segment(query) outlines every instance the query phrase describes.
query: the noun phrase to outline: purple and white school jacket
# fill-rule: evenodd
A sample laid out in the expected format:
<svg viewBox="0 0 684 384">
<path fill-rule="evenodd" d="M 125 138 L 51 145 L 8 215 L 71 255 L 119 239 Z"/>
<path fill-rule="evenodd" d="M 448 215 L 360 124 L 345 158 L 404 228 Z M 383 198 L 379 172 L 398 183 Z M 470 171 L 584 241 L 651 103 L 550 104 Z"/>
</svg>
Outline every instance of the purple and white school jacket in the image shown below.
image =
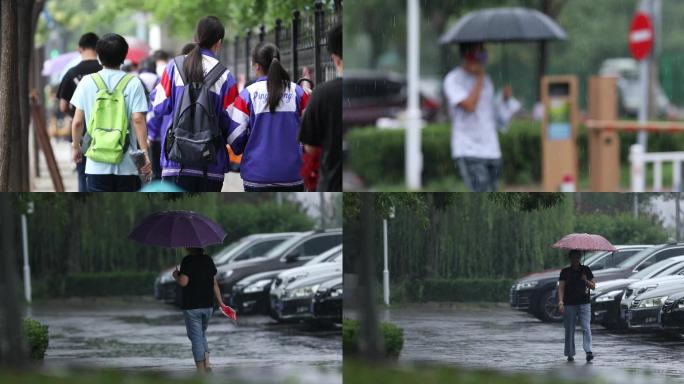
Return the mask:
<svg viewBox="0 0 684 384">
<path fill-rule="evenodd" d="M 271 113 L 269 108 L 266 77 L 261 77 L 244 89 L 235 100 L 231 115 L 233 121 L 237 126 L 228 137 L 228 143 L 235 154 L 243 154 L 240 167 L 244 185 L 252 187 L 266 187 L 295 186 L 304 184 L 300 173 L 302 165 L 302 146 L 298 139 L 298 134 L 302 115 L 308 103 L 309 96 L 301 87 L 294 83 L 286 90 L 275 112 Z"/>
<path fill-rule="evenodd" d="M 164 70 L 160 81 L 155 90 L 152 102 L 154 114 L 158 119 L 162 116 L 169 115 L 173 118 L 179 106 L 184 86 L 185 86 L 175 66 L 175 61 L 171 60 Z M 230 117 L 234 102 L 237 97 L 237 85 L 230 71 L 226 70 L 210 89 L 210 94 L 213 98 L 220 129 L 224 132 L 224 137 L 228 137 L 237 127 Z M 224 181 L 224 174 L 229 171 L 229 161 L 226 149 L 217 151 L 215 162 L 207 167 L 207 178 L 214 180 Z M 177 176 L 181 170 L 181 165 L 168 159 L 165 155 L 165 137 L 172 124 L 161 127 L 161 136 L 162 152 L 161 157 L 162 177 L 170 177 Z M 202 57 L 202 65 L 205 76 L 218 62 L 213 52 L 205 49 L 201 49 Z M 188 176 L 204 177 L 204 170 L 183 167 L 181 175 Z"/>
</svg>

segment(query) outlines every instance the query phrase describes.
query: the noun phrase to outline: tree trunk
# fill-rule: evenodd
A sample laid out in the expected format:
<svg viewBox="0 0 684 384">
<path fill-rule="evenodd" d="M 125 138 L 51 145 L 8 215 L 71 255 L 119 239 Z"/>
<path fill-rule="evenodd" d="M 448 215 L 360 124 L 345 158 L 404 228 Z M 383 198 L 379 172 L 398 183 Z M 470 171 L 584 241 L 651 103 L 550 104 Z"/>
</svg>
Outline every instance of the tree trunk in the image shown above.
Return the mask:
<svg viewBox="0 0 684 384">
<path fill-rule="evenodd" d="M 1 335 L 0 340 L 0 365 L 14 369 L 21 367 L 26 361 L 26 355 L 22 336 L 21 315 L 21 308 L 18 298 L 19 294 L 17 288 L 18 280 L 16 275 L 17 271 L 15 263 L 17 251 L 16 244 L 16 214 L 11 201 L 12 195 L 0 192 L 0 219 L 3 224 L 0 228 L 0 251 L 1 256 L 0 281 L 0 287 L 4 298 L 0 303 L 0 316 L 3 320 L 0 324 Z M 0 5 L 10 3 L 15 0 L 2 0 Z M 3 7 L 3 14 L 7 9 Z"/>
<path fill-rule="evenodd" d="M 18 116 L 14 125 L 12 142 L 16 144 L 12 153 L 12 166 L 10 170 L 10 183 L 13 191 L 29 191 L 29 173 L 28 140 L 30 116 L 29 105 L 29 79 L 30 61 L 33 44 L 32 25 L 32 10 L 35 0 L 23 0 L 18 3 L 18 14 L 17 47 L 19 47 L 17 61 L 18 75 L 16 100 Z"/>
<path fill-rule="evenodd" d="M 377 318 L 375 294 L 375 287 L 376 277 L 375 270 L 376 260 L 375 255 L 376 249 L 374 245 L 374 237 L 375 231 L 371 227 L 363 231 L 362 239 L 361 254 L 358 258 L 358 264 L 357 269 L 359 273 L 360 311 L 360 329 L 359 346 L 360 352 L 363 358 L 370 361 L 376 361 L 382 359 L 382 340 L 379 332 Z M 374 223 L 375 202 L 372 194 L 361 193 L 361 222 L 367 224 Z"/>
<path fill-rule="evenodd" d="M 0 51 L 4 53 L 0 60 L 0 84 L 3 84 L 4 91 L 0 93 L 0 192 L 5 192 L 9 190 L 10 186 L 10 162 L 12 159 L 12 130 L 14 118 L 14 97 L 17 91 L 16 81 L 17 67 L 16 55 L 17 49 L 17 0 L 4 0 L 0 2 L 0 15 L 2 27 L 0 35 Z"/>
</svg>

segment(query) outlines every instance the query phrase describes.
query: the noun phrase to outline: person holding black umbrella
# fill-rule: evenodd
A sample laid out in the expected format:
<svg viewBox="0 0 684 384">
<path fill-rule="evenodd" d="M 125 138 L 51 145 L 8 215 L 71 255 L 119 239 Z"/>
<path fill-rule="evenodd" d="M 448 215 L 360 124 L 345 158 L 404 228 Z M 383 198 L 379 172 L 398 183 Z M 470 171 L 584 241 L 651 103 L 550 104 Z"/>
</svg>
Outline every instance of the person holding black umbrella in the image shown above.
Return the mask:
<svg viewBox="0 0 684 384">
<path fill-rule="evenodd" d="M 164 211 L 149 215 L 129 234 L 128 238 L 142 244 L 185 249 L 188 255 L 183 258 L 180 269 L 173 272 L 173 277 L 182 288 L 182 308 L 188 337 L 192 345 L 192 352 L 197 370 L 201 373 L 210 371 L 209 356 L 210 351 L 206 337 L 206 331 L 214 309 L 214 296 L 223 314 L 236 322 L 237 318 L 235 311 L 223 303 L 222 297 L 216 277 L 217 270 L 212 258 L 205 253 L 203 247 L 214 244 L 222 244 L 226 236 L 225 231 L 215 222 L 192 211 Z"/>
<path fill-rule="evenodd" d="M 220 307 L 224 306 L 218 283 L 215 277 L 217 270 L 212 258 L 206 254 L 202 248 L 186 248 L 188 255 L 183 258 L 180 270 L 176 269 L 173 273 L 173 277 L 182 288 L 182 308 L 188 337 L 192 345 L 192 351 L 198 372 L 210 371 L 209 356 L 210 351 L 206 337 L 206 331 L 214 310 L 213 297 L 215 297 Z"/>
<path fill-rule="evenodd" d="M 571 250 L 568 254 L 571 265 L 561 270 L 559 281 L 559 287 L 558 291 L 559 299 L 558 305 L 559 310 L 563 315 L 563 320 L 565 331 L 565 349 L 564 353 L 567 357 L 568 363 L 574 361 L 575 349 L 575 345 L 574 338 L 576 325 L 578 318 L 583 332 L 583 348 L 586 353 L 586 361 L 589 362 L 593 360 L 591 327 L 590 328 L 591 315 L 590 290 L 595 288 L 594 275 L 589 267 L 580 263 L 581 251 L 577 250 Z"/>
<path fill-rule="evenodd" d="M 460 66 L 448 73 L 444 81 L 444 91 L 448 104 L 447 108 L 452 121 L 451 150 L 455 165 L 468 189 L 473 192 L 492 192 L 497 190 L 502 167 L 497 128 L 503 128 L 507 125 L 514 113 L 520 109 L 520 103 L 514 98 L 510 87 L 506 86 L 497 98 L 492 82 L 485 72 L 488 56 L 483 43 L 460 43 L 462 62 Z"/>
</svg>

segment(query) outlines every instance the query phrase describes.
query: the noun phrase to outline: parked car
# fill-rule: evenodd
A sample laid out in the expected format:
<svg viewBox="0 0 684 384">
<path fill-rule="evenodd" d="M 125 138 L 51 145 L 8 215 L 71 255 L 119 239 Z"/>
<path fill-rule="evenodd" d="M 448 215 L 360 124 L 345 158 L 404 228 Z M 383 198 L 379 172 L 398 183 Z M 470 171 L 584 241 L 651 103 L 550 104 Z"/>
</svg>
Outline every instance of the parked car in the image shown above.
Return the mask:
<svg viewBox="0 0 684 384">
<path fill-rule="evenodd" d="M 561 269 L 550 269 L 542 272 L 530 274 L 520 279 L 510 289 L 510 304 L 513 309 L 526 311 L 543 321 L 560 321 L 562 317 L 557 308 L 557 299 L 555 295 L 555 291 Z M 587 255 L 584 263 L 595 271 L 613 267 L 639 252 L 653 246 L 647 245 L 617 245 L 617 252 L 595 252 Z"/>
<path fill-rule="evenodd" d="M 297 232 L 286 232 L 282 233 L 277 233 L 255 234 L 246 236 L 227 245 L 217 252 L 212 257 L 217 267 L 235 261 L 239 261 L 246 260 L 266 254 L 269 250 L 288 239 L 298 234 Z M 180 294 L 180 288 L 171 275 L 176 268 L 176 265 L 161 272 L 155 281 L 155 297 L 160 300 L 180 306 L 181 295 Z"/>
<path fill-rule="evenodd" d="M 657 277 L 666 277 L 678 274 L 684 272 L 684 256 L 677 256 L 659 262 L 648 267 L 638 272 L 627 278 L 597 283 L 596 288 L 592 293 L 591 299 L 592 315 L 592 321 L 600 324 L 609 329 L 622 328 L 626 328 L 625 312 L 620 307 L 625 291 L 629 289 L 631 294 L 634 289 L 635 283 L 642 282 L 645 284 L 657 284 Z"/>
<path fill-rule="evenodd" d="M 313 319 L 312 305 L 312 301 L 319 288 L 322 285 L 331 280 L 342 277 L 342 271 L 333 271 L 322 274 L 315 274 L 299 280 L 289 285 L 282 292 L 273 302 L 273 308 L 279 321 L 284 321 L 289 322 L 307 320 L 309 321 Z"/>
<path fill-rule="evenodd" d="M 287 280 L 291 277 L 304 276 L 313 271 L 338 268 L 341 272 L 342 264 L 342 246 L 339 245 L 310 260 L 300 267 L 285 270 L 284 272 L 280 270 L 269 271 L 255 274 L 247 277 L 236 283 L 233 289 L 233 293 L 229 304 L 241 314 L 269 314 L 271 309 L 270 300 L 270 294 L 272 290 L 272 282 L 277 281 Z M 282 278 L 281 275 L 288 276 Z"/>
<path fill-rule="evenodd" d="M 626 314 L 627 323 L 630 329 L 662 329 L 661 312 L 665 302 L 670 296 L 684 292 L 684 277 L 670 282 L 662 284 L 657 288 L 650 290 L 639 295 L 632 301 L 631 305 Z"/>
<path fill-rule="evenodd" d="M 356 71 L 345 75 L 343 87 L 344 108 L 343 119 L 344 129 L 354 126 L 374 126 L 379 118 L 395 118 L 398 114 L 406 109 L 407 103 L 407 91 L 405 79 L 400 75 L 391 73 L 374 71 Z M 428 121 L 434 121 L 440 109 L 441 102 L 439 94 L 435 95 L 431 88 L 427 88 L 422 85 L 420 90 L 422 118 Z"/>
<path fill-rule="evenodd" d="M 313 321 L 319 324 L 334 323 L 341 323 L 343 311 L 343 278 L 341 276 L 321 284 L 313 297 L 311 305 L 311 309 Z"/>
<path fill-rule="evenodd" d="M 218 268 L 217 278 L 223 297 L 223 301 L 230 304 L 234 286 L 237 282 L 249 276 L 264 272 L 288 269 L 300 266 L 324 252 L 342 243 L 342 228 L 319 230 L 304 232 L 294 236 L 270 250 L 266 255 L 249 260 L 230 263 Z"/>
<path fill-rule="evenodd" d="M 677 256 L 684 255 L 684 243 L 674 243 L 674 242 L 656 246 L 648 249 L 643 250 L 627 259 L 614 268 L 605 269 L 594 273 L 596 282 L 599 282 L 626 278 L 656 263 L 669 258 Z"/>
<path fill-rule="evenodd" d="M 680 333 L 684 332 L 684 290 L 673 294 L 665 300 L 661 312 L 661 321 L 663 329 Z"/>
<path fill-rule="evenodd" d="M 633 283 L 627 287 L 620 303 L 620 308 L 621 314 L 626 320 L 626 313 L 633 304 L 634 300 L 638 299 L 641 295 L 651 290 L 673 284 L 684 278 L 684 272 L 680 272 L 669 276 L 661 276 L 646 280 Z"/>
</svg>

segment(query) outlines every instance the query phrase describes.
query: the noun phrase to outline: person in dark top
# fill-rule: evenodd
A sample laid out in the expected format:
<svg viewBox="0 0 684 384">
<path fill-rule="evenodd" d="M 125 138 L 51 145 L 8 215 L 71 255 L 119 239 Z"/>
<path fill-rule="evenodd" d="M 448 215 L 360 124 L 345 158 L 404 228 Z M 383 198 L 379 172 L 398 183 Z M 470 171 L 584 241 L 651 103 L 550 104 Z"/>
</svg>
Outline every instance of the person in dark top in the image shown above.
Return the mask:
<svg viewBox="0 0 684 384">
<path fill-rule="evenodd" d="M 580 263 L 581 252 L 577 250 L 571 250 L 568 255 L 571 265 L 561 270 L 559 281 L 559 311 L 563 314 L 565 333 L 565 355 L 570 363 L 574 361 L 575 349 L 574 339 L 576 323 L 578 318 L 583 332 L 583 348 L 586 353 L 586 359 L 589 363 L 594 357 L 592 351 L 592 340 L 590 324 L 591 316 L 590 290 L 595 288 L 594 276 L 589 267 Z"/>
<path fill-rule="evenodd" d="M 70 105 L 70 101 L 80 80 L 85 76 L 100 71 L 102 67 L 97 58 L 97 54 L 95 48 L 99 38 L 95 33 L 90 32 L 81 36 L 78 45 L 78 50 L 81 56 L 81 62 L 67 71 L 64 76 L 58 88 L 57 95 L 61 112 L 65 113 L 72 117 L 74 116 L 74 107 Z M 86 192 L 85 166 L 86 162 L 85 159 L 76 165 L 79 177 L 78 192 Z"/>
<path fill-rule="evenodd" d="M 198 371 L 202 373 L 210 371 L 209 356 L 210 352 L 206 337 L 206 329 L 213 313 L 215 297 L 221 307 L 223 303 L 221 293 L 215 276 L 217 270 L 212 258 L 204 253 L 203 248 L 185 248 L 189 254 L 182 261 L 180 270 L 176 269 L 173 273 L 173 277 L 182 288 L 182 307 L 188 337 L 191 341 L 194 360 Z"/>
<path fill-rule="evenodd" d="M 342 26 L 338 25 L 329 32 L 327 39 L 329 52 L 338 74 L 338 78 L 324 83 L 315 88 L 310 99 L 301 123 L 299 139 L 304 145 L 304 164 L 302 170 L 302 175 L 309 190 L 317 189 L 319 191 L 342 191 L 342 87 L 343 83 L 342 32 Z M 320 160 L 320 176 L 319 174 L 316 166 Z M 315 178 L 319 178 L 316 189 Z"/>
</svg>

